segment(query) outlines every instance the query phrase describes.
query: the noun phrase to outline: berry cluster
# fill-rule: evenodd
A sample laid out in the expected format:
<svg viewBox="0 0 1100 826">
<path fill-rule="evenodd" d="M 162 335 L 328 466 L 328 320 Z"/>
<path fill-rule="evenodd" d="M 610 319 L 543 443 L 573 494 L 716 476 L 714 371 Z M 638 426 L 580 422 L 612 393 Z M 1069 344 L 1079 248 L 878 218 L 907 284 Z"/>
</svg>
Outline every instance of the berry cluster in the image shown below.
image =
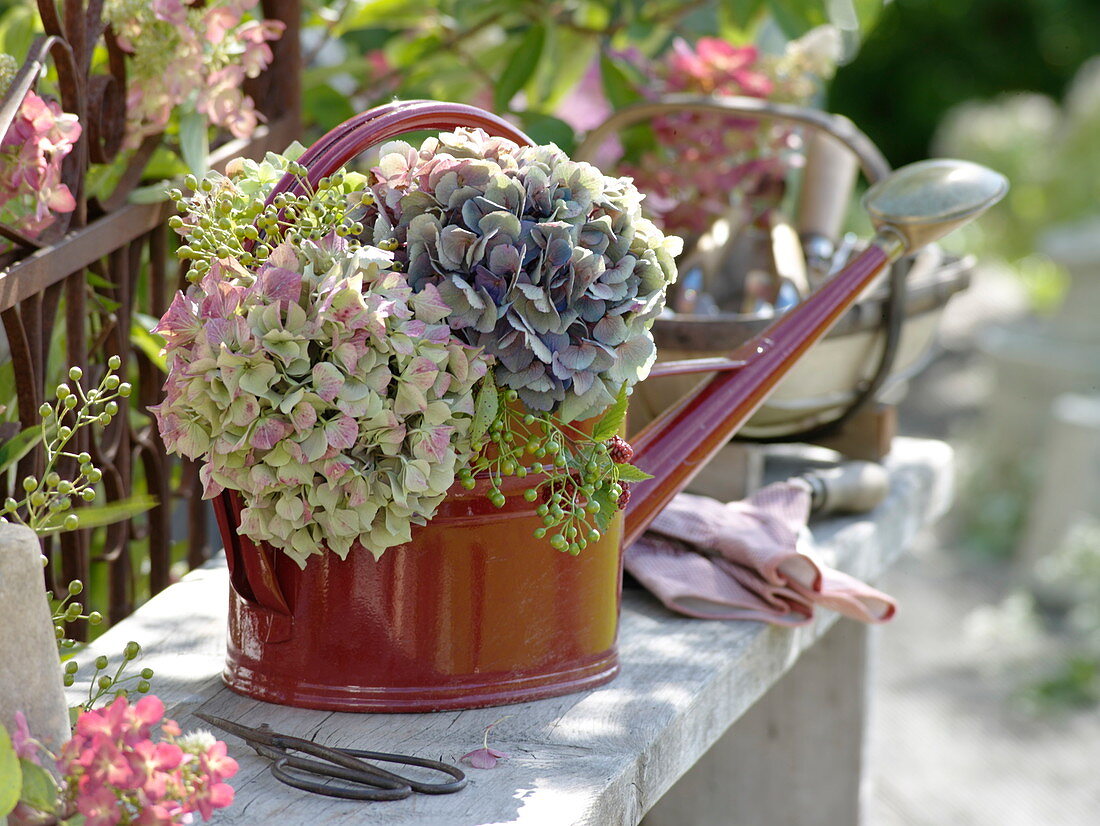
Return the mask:
<svg viewBox="0 0 1100 826">
<path fill-rule="evenodd" d="M 106 427 L 119 412 L 118 399 L 129 398 L 132 385 L 121 381 L 115 373 L 121 366 L 120 357 L 112 356 L 108 362 L 108 370 L 97 387 L 86 391 L 79 385 L 84 373 L 79 367 L 72 367 L 67 373 L 75 388 L 63 383 L 56 387 L 56 403 L 43 403 L 38 411 L 43 420 L 40 429 L 26 431 L 18 437 L 30 439 L 21 447 L 28 451 L 39 441 L 44 447 L 46 464 L 42 480 L 31 474 L 22 480 L 23 499 L 7 498 L 0 513 L 4 520 L 25 525 L 41 536 L 55 532 L 77 530 L 80 526 L 80 517 L 71 511 L 74 498 L 91 503 L 97 496 L 95 488 L 102 478 L 102 472 L 93 465 L 91 456 L 87 451 L 74 452 L 68 448 L 80 429 L 96 424 Z M 80 470 L 74 480 L 62 479 L 57 467 L 67 460 L 75 460 Z"/>
<path fill-rule="evenodd" d="M 619 435 L 604 435 L 621 428 L 626 406 L 626 387 L 618 400 L 590 433 L 579 427 L 562 421 L 552 413 L 522 412 L 516 390 L 500 390 L 487 431 L 488 446 L 469 467 L 458 472 L 458 479 L 465 488 L 474 489 L 478 473 L 490 478 L 488 497 L 495 507 L 503 507 L 507 499 L 501 489 L 503 477 L 532 478 L 532 484 L 523 493 L 525 501 L 538 504 L 534 511 L 544 524 L 534 532 L 537 538 L 548 537 L 553 548 L 576 555 L 590 544 L 601 540 L 617 510 L 629 499 L 629 483 L 650 477 L 628 463 L 634 451 Z"/>
<path fill-rule="evenodd" d="M 233 261 L 247 268 L 256 269 L 265 262 L 273 249 L 283 243 L 299 245 L 304 241 L 318 241 L 331 233 L 341 237 L 358 237 L 365 229 L 353 216 L 374 196 L 366 187 L 367 179 L 359 174 L 340 170 L 308 187 L 308 194 L 279 193 L 267 204 L 262 190 L 253 184 L 258 181 L 278 180 L 286 172 L 304 182 L 307 171 L 300 163 L 270 153 L 263 163 L 246 160 L 236 161 L 229 169 L 230 179 L 211 175 L 199 180 L 190 174 L 184 181 L 190 195 L 174 188 L 169 194 L 181 214 L 169 219 L 169 226 L 187 238 L 187 243 L 177 248 L 177 256 L 190 262 L 189 279 L 195 283 L 209 272 L 215 261 Z M 379 244 L 381 249 L 393 249 L 395 241 L 390 246 Z"/>
</svg>

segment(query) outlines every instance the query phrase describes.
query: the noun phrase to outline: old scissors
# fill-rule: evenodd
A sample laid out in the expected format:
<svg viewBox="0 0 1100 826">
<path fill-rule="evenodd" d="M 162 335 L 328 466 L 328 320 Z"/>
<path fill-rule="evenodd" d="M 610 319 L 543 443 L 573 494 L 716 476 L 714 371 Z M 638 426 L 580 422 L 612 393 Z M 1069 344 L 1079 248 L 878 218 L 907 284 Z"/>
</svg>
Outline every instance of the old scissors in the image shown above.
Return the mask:
<svg viewBox="0 0 1100 826">
<path fill-rule="evenodd" d="M 306 739 L 274 732 L 265 724 L 258 727 L 250 727 L 221 718 L 196 712 L 196 717 L 243 740 L 262 756 L 272 760 L 271 772 L 280 782 L 306 791 L 333 797 L 361 800 L 396 800 L 406 798 L 415 792 L 426 794 L 447 794 L 459 791 L 467 785 L 467 779 L 463 771 L 454 765 L 414 756 L 354 749 L 326 747 Z M 420 767 L 445 774 L 454 779 L 447 782 L 429 783 L 399 775 L 372 764 L 368 760 Z M 333 784 L 330 779 L 347 780 L 353 785 Z M 318 759 L 300 757 L 290 752 L 299 752 Z"/>
</svg>

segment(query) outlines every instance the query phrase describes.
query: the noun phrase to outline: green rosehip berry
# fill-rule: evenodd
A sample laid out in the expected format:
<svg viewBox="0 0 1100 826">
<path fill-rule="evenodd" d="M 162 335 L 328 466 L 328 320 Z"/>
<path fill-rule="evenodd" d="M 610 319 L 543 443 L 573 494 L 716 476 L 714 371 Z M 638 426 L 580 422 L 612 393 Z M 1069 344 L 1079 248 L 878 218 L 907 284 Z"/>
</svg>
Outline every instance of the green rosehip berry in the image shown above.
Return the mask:
<svg viewBox="0 0 1100 826">
<path fill-rule="evenodd" d="M 590 529 L 587 535 L 587 541 L 592 542 L 597 542 L 601 538 L 601 534 L 597 529 L 593 528 L 594 529 Z"/>
<path fill-rule="evenodd" d="M 151 687 L 150 684 L 147 680 L 142 680 L 138 682 L 136 689 L 140 693 L 148 693 Z"/>
<path fill-rule="evenodd" d="M 83 372 L 81 368 L 77 366 L 72 366 L 68 373 L 70 380 L 74 381 L 79 381 L 83 376 Z"/>
<path fill-rule="evenodd" d="M 108 360 L 108 365 L 109 369 L 114 370 L 118 370 L 121 366 L 121 360 L 120 356 L 116 355 L 112 355 Z"/>
<path fill-rule="evenodd" d="M 539 505 L 536 509 L 536 514 L 541 517 L 546 516 L 549 512 L 549 506 L 544 503 Z"/>
<path fill-rule="evenodd" d="M 80 594 L 84 589 L 83 583 L 79 580 L 72 580 L 68 586 L 68 593 L 73 596 Z"/>
<path fill-rule="evenodd" d="M 109 663 L 108 658 L 104 655 L 99 655 L 94 662 L 95 668 L 98 670 L 103 670 L 107 668 Z"/>
<path fill-rule="evenodd" d="M 468 477 L 459 481 L 463 488 L 467 490 L 472 490 L 476 485 L 476 481 L 472 477 Z"/>
<path fill-rule="evenodd" d="M 66 663 L 65 668 L 65 674 L 75 674 L 79 668 L 78 664 L 75 661 L 71 660 Z"/>
<path fill-rule="evenodd" d="M 64 398 L 63 405 L 66 409 L 70 410 L 74 409 L 77 405 L 79 401 L 75 395 L 71 395 Z"/>
<path fill-rule="evenodd" d="M 75 681 L 74 675 L 70 674 L 64 674 L 63 677 L 63 683 L 64 687 L 70 687 L 74 685 Z"/>
<path fill-rule="evenodd" d="M 68 439 L 72 434 L 72 428 L 68 426 L 63 426 L 58 429 L 58 436 L 62 439 Z"/>
<path fill-rule="evenodd" d="M 64 638 L 64 631 L 63 627 L 59 626 L 55 626 L 55 637 L 60 640 Z"/>
<path fill-rule="evenodd" d="M 538 497 L 538 493 L 536 489 L 532 488 L 524 490 L 524 497 L 526 501 L 531 502 L 535 501 Z"/>
<path fill-rule="evenodd" d="M 496 496 L 491 498 L 490 500 L 494 507 L 499 508 L 503 508 L 506 503 L 506 499 L 503 494 L 499 494 Z"/>
<path fill-rule="evenodd" d="M 580 545 L 576 542 L 572 542 L 567 546 L 567 551 L 570 555 L 575 556 L 579 555 L 580 549 Z"/>
<path fill-rule="evenodd" d="M 132 387 L 128 382 L 124 382 L 119 385 L 118 390 L 119 397 L 127 398 L 131 395 Z"/>
<path fill-rule="evenodd" d="M 90 483 L 97 483 L 101 480 L 102 476 L 102 471 L 96 468 L 93 468 L 85 473 Z"/>
<path fill-rule="evenodd" d="M 98 687 L 103 690 L 107 690 L 111 688 L 114 683 L 112 679 L 109 675 L 102 675 L 97 681 Z"/>
<path fill-rule="evenodd" d="M 545 537 L 547 532 L 545 527 L 539 527 L 534 531 L 534 535 L 536 539 L 541 539 Z"/>
<path fill-rule="evenodd" d="M 528 471 L 526 467 L 522 465 L 518 465 L 515 471 L 515 475 L 519 478 L 524 478 L 528 475 Z"/>
<path fill-rule="evenodd" d="M 551 441 L 546 445 L 546 449 L 548 453 L 552 455 L 558 453 L 561 448 L 560 444 L 555 441 Z"/>
<path fill-rule="evenodd" d="M 54 411 L 52 406 L 47 403 L 43 403 L 39 409 L 39 413 L 42 418 L 47 419 L 53 415 Z"/>
<path fill-rule="evenodd" d="M 183 221 L 182 217 L 178 216 L 171 216 L 168 221 L 168 226 L 173 229 L 179 229 L 183 227 Z M 179 190 L 173 190 L 174 192 Z"/>
<path fill-rule="evenodd" d="M 83 501 L 87 502 L 91 502 L 95 500 L 96 496 L 96 492 L 90 488 L 82 490 L 80 495 Z"/>
<path fill-rule="evenodd" d="M 48 487 L 57 487 L 61 480 L 60 475 L 56 472 L 49 472 L 45 478 L 45 485 Z"/>
<path fill-rule="evenodd" d="M 131 641 L 126 644 L 123 654 L 126 660 L 133 660 L 141 653 L 141 646 L 134 641 Z"/>
<path fill-rule="evenodd" d="M 13 497 L 8 497 L 4 503 L 4 510 L 7 512 L 15 512 L 18 507 L 18 503 Z"/>
<path fill-rule="evenodd" d="M 105 405 L 104 409 L 106 413 L 112 417 L 118 413 L 118 404 L 114 401 L 110 401 Z"/>
<path fill-rule="evenodd" d="M 34 507 L 39 508 L 45 505 L 47 500 L 46 494 L 41 491 L 33 492 L 30 497 L 30 504 Z"/>
<path fill-rule="evenodd" d="M 142 679 L 148 680 L 152 678 L 154 674 L 153 669 L 146 667 L 141 670 L 140 675 Z"/>
<path fill-rule="evenodd" d="M 552 547 L 558 550 L 564 550 L 568 544 L 564 536 L 560 534 L 557 534 L 550 538 L 550 543 Z"/>
<path fill-rule="evenodd" d="M 85 452 L 81 452 L 77 457 L 77 461 L 83 465 L 91 461 L 91 457 L 89 453 Z"/>
<path fill-rule="evenodd" d="M 94 625 L 100 625 L 103 621 L 103 617 L 101 613 L 93 611 L 88 617 L 89 624 Z"/>
<path fill-rule="evenodd" d="M 97 418 L 98 423 L 102 426 L 105 427 L 109 425 L 111 420 L 111 416 L 105 412 L 100 414 Z"/>
<path fill-rule="evenodd" d="M 63 400 L 70 395 L 71 395 L 71 391 L 67 384 L 62 383 L 56 387 L 56 396 L 59 400 Z"/>
<path fill-rule="evenodd" d="M 523 417 L 523 421 L 524 425 L 529 426 L 534 424 L 535 420 L 535 415 L 528 413 Z"/>
<path fill-rule="evenodd" d="M 588 502 L 585 508 L 589 513 L 596 514 L 600 513 L 601 507 L 598 501 L 593 500 Z"/>
<path fill-rule="evenodd" d="M 539 474 L 543 473 L 544 469 L 543 464 L 539 462 L 535 462 L 531 467 L 531 472 L 534 473 Z"/>
<path fill-rule="evenodd" d="M 517 401 L 519 397 L 518 392 L 514 389 L 508 389 L 505 394 L 507 401 L 512 402 Z"/>
<path fill-rule="evenodd" d="M 546 458 L 547 452 L 545 448 L 540 446 L 532 452 L 534 456 L 539 459 Z"/>
<path fill-rule="evenodd" d="M 78 529 L 80 524 L 80 518 L 75 514 L 69 514 L 65 519 L 63 523 L 64 530 L 71 531 Z"/>
<path fill-rule="evenodd" d="M 549 513 L 543 516 L 542 521 L 544 526 L 549 527 L 553 525 L 556 521 L 552 515 Z"/>
<path fill-rule="evenodd" d="M 567 466 L 568 462 L 567 457 L 563 454 L 559 454 L 554 457 L 554 464 L 556 467 L 563 468 Z"/>
<path fill-rule="evenodd" d="M 510 460 L 507 460 L 501 463 L 501 472 L 506 476 L 511 476 L 515 474 L 516 468 L 516 463 Z"/>
<path fill-rule="evenodd" d="M 73 489 L 72 483 L 67 480 L 62 480 L 55 483 L 59 493 L 63 495 L 67 495 L 71 493 Z"/>
</svg>

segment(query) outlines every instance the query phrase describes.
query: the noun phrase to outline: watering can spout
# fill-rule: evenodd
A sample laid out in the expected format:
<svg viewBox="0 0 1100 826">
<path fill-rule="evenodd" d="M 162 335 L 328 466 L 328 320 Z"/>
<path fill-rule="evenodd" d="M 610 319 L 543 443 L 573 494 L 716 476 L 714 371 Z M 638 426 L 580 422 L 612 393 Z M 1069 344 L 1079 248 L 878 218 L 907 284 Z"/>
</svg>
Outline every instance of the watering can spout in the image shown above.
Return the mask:
<svg viewBox="0 0 1100 826">
<path fill-rule="evenodd" d="M 725 368 L 665 412 L 632 439 L 635 451 L 634 464 L 655 478 L 636 487 L 625 509 L 624 546 L 637 539 L 659 512 L 696 475 L 750 417 L 803 354 L 824 335 L 892 261 L 942 237 L 983 213 L 1007 193 L 1007 181 L 1001 174 L 969 162 L 940 159 L 905 166 L 869 188 L 862 201 L 876 227 L 876 236 L 866 250 L 814 293 L 728 356 Z"/>
</svg>

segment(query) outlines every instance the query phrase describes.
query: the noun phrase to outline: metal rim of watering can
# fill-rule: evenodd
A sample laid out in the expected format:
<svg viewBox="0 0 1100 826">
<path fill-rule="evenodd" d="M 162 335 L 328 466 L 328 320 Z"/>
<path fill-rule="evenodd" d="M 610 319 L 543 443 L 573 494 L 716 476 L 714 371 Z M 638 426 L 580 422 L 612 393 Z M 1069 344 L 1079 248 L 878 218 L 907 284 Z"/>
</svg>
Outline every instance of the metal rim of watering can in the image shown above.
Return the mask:
<svg viewBox="0 0 1100 826">
<path fill-rule="evenodd" d="M 891 167 L 874 142 L 848 118 L 816 109 L 746 97 L 728 96 L 665 95 L 654 100 L 629 105 L 615 111 L 602 123 L 587 134 L 574 154 L 579 161 L 588 158 L 611 136 L 626 126 L 664 114 L 686 111 L 707 111 L 724 115 L 773 120 L 822 132 L 835 138 L 858 158 L 862 172 L 872 187 L 891 173 Z M 905 268 L 896 264 L 889 266 L 887 298 L 882 307 L 880 325 L 883 332 L 883 349 L 874 369 L 857 389 L 856 396 L 838 416 L 827 422 L 796 430 L 780 436 L 757 438 L 752 436 L 752 441 L 771 442 L 798 441 L 826 436 L 836 431 L 875 398 L 891 374 L 898 353 L 906 312 Z"/>
</svg>

